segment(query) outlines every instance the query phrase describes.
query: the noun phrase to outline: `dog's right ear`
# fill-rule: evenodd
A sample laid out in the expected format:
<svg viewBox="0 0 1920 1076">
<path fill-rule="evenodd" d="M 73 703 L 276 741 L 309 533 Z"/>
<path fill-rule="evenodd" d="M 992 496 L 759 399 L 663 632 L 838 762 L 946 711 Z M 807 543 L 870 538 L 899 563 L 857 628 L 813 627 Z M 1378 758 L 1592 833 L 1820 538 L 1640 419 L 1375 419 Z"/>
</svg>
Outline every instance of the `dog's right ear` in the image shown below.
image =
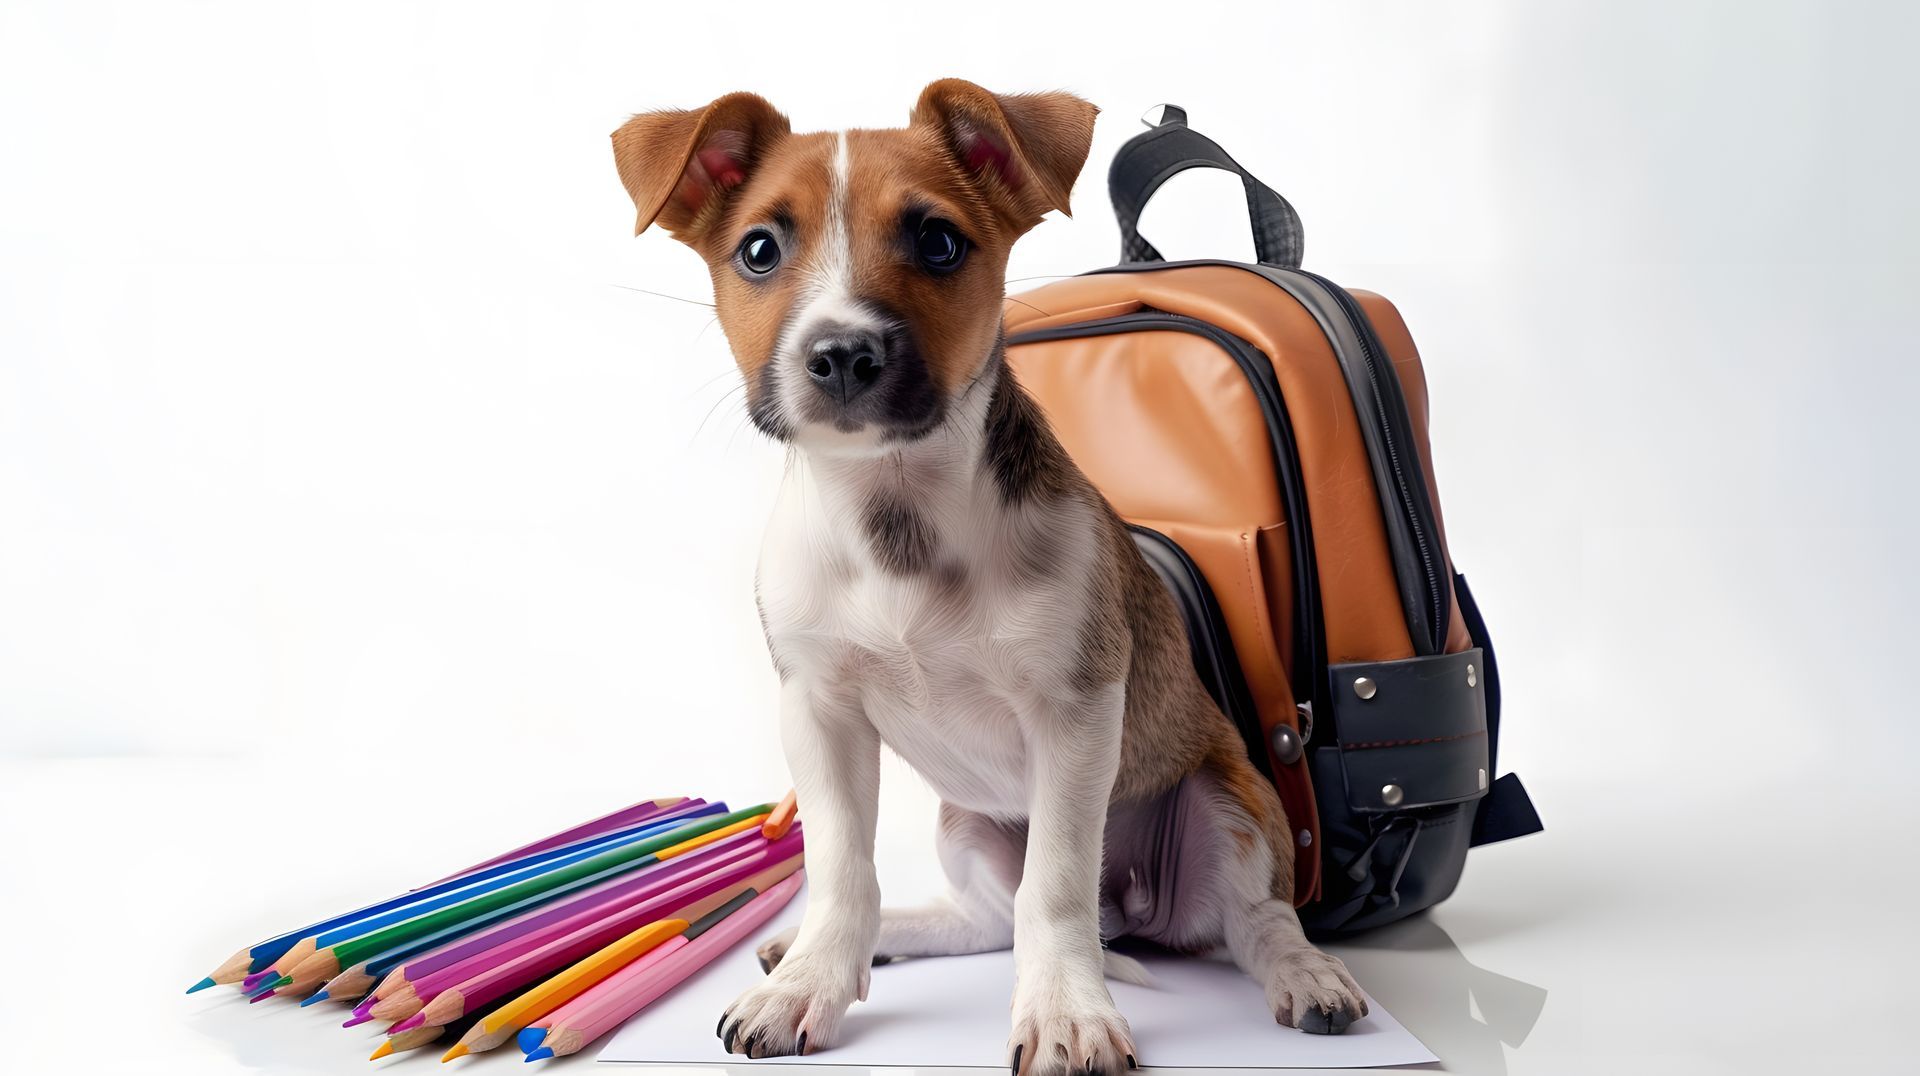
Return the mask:
<svg viewBox="0 0 1920 1076">
<path fill-rule="evenodd" d="M 790 133 L 789 121 L 763 98 L 751 93 L 732 93 L 698 110 L 670 110 L 637 114 L 611 135 L 618 172 L 637 209 L 636 236 L 656 221 L 682 241 L 694 243 L 702 230 L 716 218 L 729 191 L 743 182 L 770 144 Z"/>
</svg>

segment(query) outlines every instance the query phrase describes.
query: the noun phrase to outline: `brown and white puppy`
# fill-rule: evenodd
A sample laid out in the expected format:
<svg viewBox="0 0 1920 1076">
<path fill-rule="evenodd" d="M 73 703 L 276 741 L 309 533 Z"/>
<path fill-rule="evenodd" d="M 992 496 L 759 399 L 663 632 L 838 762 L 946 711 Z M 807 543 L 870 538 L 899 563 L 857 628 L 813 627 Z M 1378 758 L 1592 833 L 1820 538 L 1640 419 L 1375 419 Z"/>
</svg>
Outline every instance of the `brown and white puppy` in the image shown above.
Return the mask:
<svg viewBox="0 0 1920 1076">
<path fill-rule="evenodd" d="M 782 685 L 782 735 L 807 826 L 811 897 L 798 934 L 771 939 L 760 951 L 772 972 L 729 1007 L 718 1030 L 729 1049 L 759 1058 L 833 1044 L 849 1003 L 865 995 L 872 961 L 1014 948 L 1017 972 L 1009 1047 L 1015 1076 L 1133 1068 L 1135 1049 L 1102 975 L 1137 973 L 1137 965 L 1103 952 L 1102 938 L 1131 934 L 1187 950 L 1224 944 L 1263 988 L 1280 1024 L 1338 1033 L 1367 1009 L 1344 965 L 1308 944 L 1291 904 L 1293 842 L 1280 802 L 1196 677 L 1176 609 L 1111 508 L 1070 459 L 1005 364 L 1001 310 L 1009 247 L 1051 209 L 1063 210 L 1088 151 L 1096 108 L 1066 93 L 998 96 L 958 79 L 927 86 L 903 129 L 800 134 L 762 97 L 734 93 L 697 110 L 641 113 L 613 134 L 616 162 L 645 229 L 657 221 L 708 261 L 720 320 L 746 382 L 752 421 L 792 449 L 791 465 L 761 553 L 757 590 L 766 636 Z M 881 744 L 914 766 L 943 798 L 938 848 L 954 894 L 938 907 L 882 911 L 873 861 Z"/>
</svg>

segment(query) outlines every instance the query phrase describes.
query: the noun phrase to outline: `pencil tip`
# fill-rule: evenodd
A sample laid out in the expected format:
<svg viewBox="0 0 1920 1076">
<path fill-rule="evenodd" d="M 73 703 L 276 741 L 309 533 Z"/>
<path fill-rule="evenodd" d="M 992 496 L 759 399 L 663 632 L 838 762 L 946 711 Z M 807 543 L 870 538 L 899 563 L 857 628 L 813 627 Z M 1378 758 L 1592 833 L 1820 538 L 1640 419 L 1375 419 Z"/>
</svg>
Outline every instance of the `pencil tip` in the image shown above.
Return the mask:
<svg viewBox="0 0 1920 1076">
<path fill-rule="evenodd" d="M 346 1021 L 341 1026 L 344 1028 L 350 1028 L 369 1021 L 372 1019 L 371 1015 L 356 1012 Z"/>
<path fill-rule="evenodd" d="M 553 1057 L 555 1052 L 550 1048 L 543 1046 L 526 1055 L 524 1061 L 529 1063 L 535 1061 Z"/>
<path fill-rule="evenodd" d="M 301 1007 L 305 1007 L 310 1006 L 324 1000 L 329 996 L 327 990 L 323 988 L 299 1003 Z"/>
<path fill-rule="evenodd" d="M 203 978 L 185 991 L 188 995 L 211 987 L 216 985 L 215 980 L 210 976 Z"/>
<path fill-rule="evenodd" d="M 388 1034 L 396 1034 L 417 1028 L 425 1024 L 425 1012 L 419 1012 L 395 1024 L 388 1030 Z"/>
<path fill-rule="evenodd" d="M 459 1057 L 467 1055 L 470 1051 L 465 1045 L 455 1044 L 441 1059 L 443 1063 L 449 1062 Z"/>
<path fill-rule="evenodd" d="M 388 1056 L 394 1052 L 393 1042 L 390 1040 L 382 1042 L 370 1057 L 369 1060 L 376 1060 Z"/>
<path fill-rule="evenodd" d="M 248 1004 L 253 1004 L 271 997 L 275 996 L 276 991 L 272 989 L 268 989 L 252 996 L 248 1000 Z"/>
<path fill-rule="evenodd" d="M 538 1027 L 528 1027 L 522 1029 L 517 1035 L 517 1043 L 524 1052 L 530 1053 L 541 1045 L 548 1032 L 548 1028 Z"/>
</svg>

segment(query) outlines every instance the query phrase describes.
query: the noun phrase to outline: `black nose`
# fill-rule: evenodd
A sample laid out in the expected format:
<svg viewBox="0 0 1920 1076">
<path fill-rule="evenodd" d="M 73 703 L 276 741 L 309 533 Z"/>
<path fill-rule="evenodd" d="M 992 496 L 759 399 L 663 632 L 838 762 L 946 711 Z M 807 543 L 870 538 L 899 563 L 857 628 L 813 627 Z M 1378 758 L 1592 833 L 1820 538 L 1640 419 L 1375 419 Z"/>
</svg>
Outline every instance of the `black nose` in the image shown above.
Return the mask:
<svg viewBox="0 0 1920 1076">
<path fill-rule="evenodd" d="M 873 385 L 879 378 L 885 364 L 882 340 L 873 333 L 843 331 L 816 338 L 808 349 L 806 368 L 814 383 L 844 404 L 850 402 Z"/>
</svg>

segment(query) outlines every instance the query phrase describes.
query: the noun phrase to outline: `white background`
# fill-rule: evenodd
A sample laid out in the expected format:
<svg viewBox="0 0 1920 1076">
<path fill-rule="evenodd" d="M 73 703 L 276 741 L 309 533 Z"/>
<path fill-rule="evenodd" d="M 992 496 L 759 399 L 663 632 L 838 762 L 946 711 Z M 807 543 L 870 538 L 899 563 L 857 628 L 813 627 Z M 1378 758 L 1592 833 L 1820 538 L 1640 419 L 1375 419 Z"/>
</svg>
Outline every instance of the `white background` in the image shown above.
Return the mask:
<svg viewBox="0 0 1920 1076">
<path fill-rule="evenodd" d="M 896 125 L 931 78 L 959 74 L 1001 91 L 1072 88 L 1105 108 L 1072 219 L 1051 219 L 1015 249 L 1011 278 L 1073 273 L 1111 262 L 1118 243 L 1103 189 L 1105 163 L 1147 106 L 1171 99 L 1302 210 L 1310 268 L 1396 300 L 1425 353 L 1449 537 L 1498 640 L 1508 705 L 1502 764 L 1525 774 L 1549 833 L 1477 853 L 1459 893 L 1435 915 L 1343 949 L 1368 987 L 1458 1071 L 1663 1071 L 1892 1064 L 1912 1005 L 1916 731 L 1913 700 L 1916 200 L 1913 9 L 1890 3 L 1466 3 L 989 5 L 22 3 L 0 7 L 0 865 L 10 1069 L 121 1067 L 78 1049 L 102 1038 L 144 1043 L 142 1068 L 357 1070 L 361 1041 L 276 1036 L 298 1018 L 176 993 L 237 945 L 638 797 L 687 792 L 751 802 L 786 788 L 750 587 L 754 550 L 783 462 L 744 422 L 726 345 L 703 308 L 618 287 L 707 298 L 703 264 L 660 233 L 636 239 L 605 136 L 630 113 L 755 88 L 808 128 Z M 1142 228 L 1170 257 L 1245 254 L 1234 181 L 1189 175 L 1169 186 Z M 929 792 L 890 769 L 881 862 L 889 900 L 933 891 Z M 108 1019 L 72 1004 L 106 970 L 118 975 Z"/>
</svg>

